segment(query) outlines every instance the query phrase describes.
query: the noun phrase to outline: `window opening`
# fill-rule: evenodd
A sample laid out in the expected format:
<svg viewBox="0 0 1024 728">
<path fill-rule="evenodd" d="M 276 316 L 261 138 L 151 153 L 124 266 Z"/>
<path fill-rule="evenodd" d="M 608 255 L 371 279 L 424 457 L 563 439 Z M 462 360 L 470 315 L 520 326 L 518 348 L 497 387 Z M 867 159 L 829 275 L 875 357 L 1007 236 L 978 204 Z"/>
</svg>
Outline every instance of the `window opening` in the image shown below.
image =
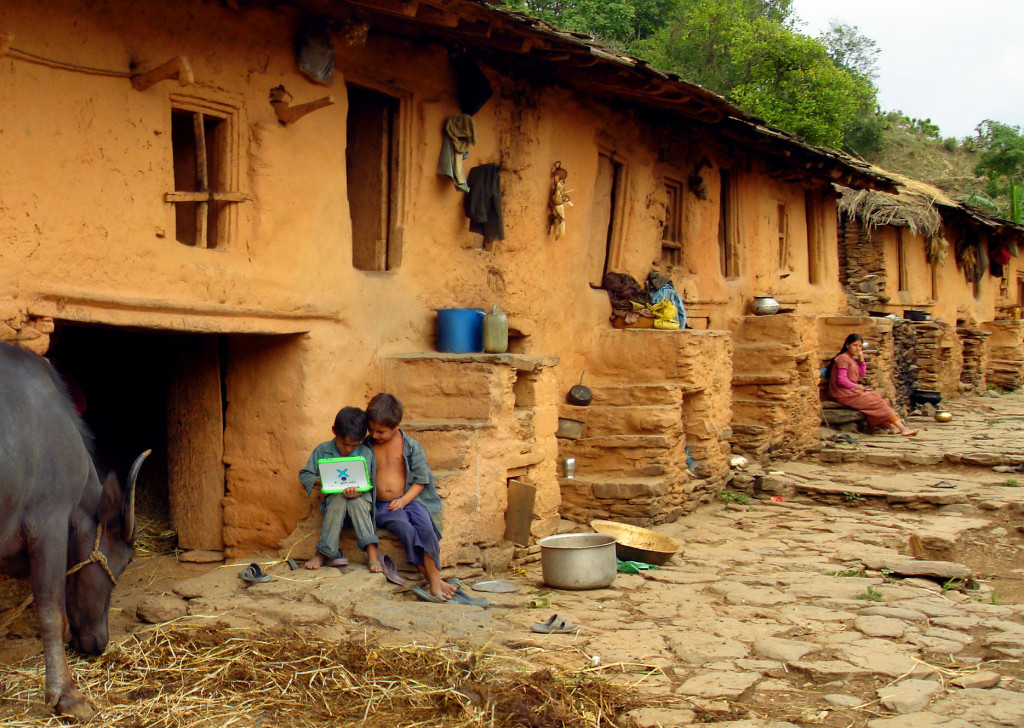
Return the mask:
<svg viewBox="0 0 1024 728">
<path fill-rule="evenodd" d="M 590 284 L 595 287 L 600 287 L 605 273 L 607 272 L 617 228 L 616 212 L 622 173 L 622 164 L 618 162 L 609 154 L 600 153 L 598 163 L 598 168 L 593 200 L 591 208 L 591 243 Z"/>
<path fill-rule="evenodd" d="M 397 130 L 400 100 L 382 93 L 356 86 L 348 86 L 347 147 L 346 162 L 348 197 L 352 227 L 352 263 L 357 270 L 384 271 L 397 267 L 397 245 L 395 239 L 397 188 L 398 135 Z"/>
<path fill-rule="evenodd" d="M 778 239 L 778 265 L 779 269 L 787 269 L 790 265 L 790 254 L 787 205 L 780 203 L 777 206 L 776 224 Z"/>
<path fill-rule="evenodd" d="M 666 177 L 664 183 L 667 195 L 667 204 L 665 222 L 662 232 L 661 251 L 661 262 L 666 265 L 677 266 L 681 264 L 682 239 L 682 220 L 683 186 L 681 182 Z"/>
<path fill-rule="evenodd" d="M 175 204 L 175 237 L 180 243 L 198 248 L 220 249 L 227 245 L 226 205 L 246 200 L 244 193 L 230 190 L 230 166 L 233 162 L 229 157 L 231 125 L 227 117 L 214 115 L 204 111 L 181 108 L 173 108 L 171 118 L 171 135 L 175 192 L 165 193 L 165 201 Z"/>
<path fill-rule="evenodd" d="M 896 231 L 897 255 L 898 286 L 900 291 L 909 291 L 909 286 L 908 271 L 907 252 L 904 232 L 904 228 L 898 227 Z"/>
<path fill-rule="evenodd" d="M 737 244 L 736 237 L 737 233 L 736 220 L 735 179 L 729 169 L 721 169 L 719 173 L 720 179 L 720 209 L 719 232 L 720 269 L 723 276 L 730 278 L 739 276 L 737 253 Z"/>
<path fill-rule="evenodd" d="M 818 199 L 815 193 L 809 190 L 805 194 L 805 210 L 807 242 L 808 282 L 812 284 L 821 283 L 822 274 L 821 255 L 821 231 L 819 227 L 821 217 Z"/>
</svg>

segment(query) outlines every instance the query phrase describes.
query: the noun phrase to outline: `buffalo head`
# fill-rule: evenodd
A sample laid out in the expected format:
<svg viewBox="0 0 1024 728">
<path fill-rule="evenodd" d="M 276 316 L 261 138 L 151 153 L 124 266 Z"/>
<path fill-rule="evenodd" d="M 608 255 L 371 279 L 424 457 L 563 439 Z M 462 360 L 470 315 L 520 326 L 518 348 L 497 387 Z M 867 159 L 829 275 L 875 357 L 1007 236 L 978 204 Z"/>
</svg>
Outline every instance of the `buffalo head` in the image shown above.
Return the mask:
<svg viewBox="0 0 1024 728">
<path fill-rule="evenodd" d="M 70 630 L 70 640 L 73 647 L 83 653 L 97 655 L 104 651 L 108 642 L 107 615 L 111 593 L 116 582 L 133 557 L 136 532 L 134 508 L 136 478 L 141 465 L 151 451 L 147 450 L 138 457 L 132 465 L 126 490 L 122 492 L 116 476 L 112 471 L 105 479 L 96 515 L 96 529 L 83 529 L 84 534 L 69 546 L 72 564 L 66 579 L 65 594 L 65 610 Z"/>
</svg>

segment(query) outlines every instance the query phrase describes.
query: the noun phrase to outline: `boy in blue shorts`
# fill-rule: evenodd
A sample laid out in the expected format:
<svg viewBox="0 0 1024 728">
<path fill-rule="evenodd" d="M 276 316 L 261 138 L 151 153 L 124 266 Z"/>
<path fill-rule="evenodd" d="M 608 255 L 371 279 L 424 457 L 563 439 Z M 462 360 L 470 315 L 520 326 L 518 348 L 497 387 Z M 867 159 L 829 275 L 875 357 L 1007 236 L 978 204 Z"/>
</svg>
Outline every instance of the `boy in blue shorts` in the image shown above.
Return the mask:
<svg viewBox="0 0 1024 728">
<path fill-rule="evenodd" d="M 367 407 L 369 423 L 369 443 L 376 458 L 371 470 L 376 489 L 375 522 L 398 536 L 406 552 L 408 562 L 419 570 L 428 581 L 430 594 L 439 600 L 449 600 L 456 594 L 456 588 L 442 580 L 440 572 L 440 547 L 442 504 L 422 446 L 399 429 L 403 414 L 403 407 L 397 398 L 387 393 L 380 393 L 372 398 Z"/>
<path fill-rule="evenodd" d="M 346 515 L 350 518 L 358 540 L 358 546 L 366 552 L 370 571 L 376 573 L 383 572 L 378 556 L 378 542 L 374 520 L 374 490 L 360 493 L 354 486 L 339 493 L 326 494 L 321 504 L 322 522 L 316 554 L 305 563 L 306 569 L 317 569 L 324 565 L 338 567 L 348 565 L 348 560 L 339 550 L 339 537 Z M 368 420 L 366 412 L 355 407 L 345 407 L 337 413 L 332 431 L 336 437 L 317 446 L 300 472 L 299 479 L 307 493 L 311 495 L 314 488 L 321 485 L 317 461 L 327 458 L 350 457 L 364 457 L 367 462 L 371 485 L 374 481 L 374 451 L 363 442 L 367 432 Z"/>
</svg>

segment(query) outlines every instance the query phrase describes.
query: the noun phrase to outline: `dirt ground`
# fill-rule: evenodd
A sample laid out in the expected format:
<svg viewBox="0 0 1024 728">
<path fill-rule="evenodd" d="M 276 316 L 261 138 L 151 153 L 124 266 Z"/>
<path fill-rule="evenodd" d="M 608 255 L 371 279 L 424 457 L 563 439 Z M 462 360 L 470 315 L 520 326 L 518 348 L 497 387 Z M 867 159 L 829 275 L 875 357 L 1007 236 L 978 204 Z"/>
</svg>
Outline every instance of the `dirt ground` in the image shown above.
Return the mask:
<svg viewBox="0 0 1024 728">
<path fill-rule="evenodd" d="M 976 403 L 976 428 L 970 429 L 970 409 L 962 409 L 962 429 L 929 429 L 926 437 L 909 445 L 898 438 L 866 440 L 864 445 L 839 452 L 846 461 L 836 471 L 833 492 L 812 488 L 786 496 L 795 508 L 822 504 L 866 521 L 929 512 L 925 504 L 886 497 L 885 479 L 923 483 L 952 482 L 960 491 L 922 490 L 936 501 L 943 495 L 964 493 L 963 508 L 970 502 L 971 516 L 987 520 L 990 526 L 969 532 L 943 553 L 924 554 L 928 558 L 965 564 L 985 586 L 991 604 L 1024 604 L 1024 487 L 1024 476 L 1009 469 L 997 473 L 976 454 L 959 461 L 942 457 L 981 435 L 992 452 L 1004 451 L 1019 458 L 1020 431 L 1024 428 L 1024 396 L 1006 400 L 996 415 Z M 537 563 L 502 576 L 522 586 L 515 600 L 493 594 L 486 643 L 514 655 L 519 668 L 530 675 L 568 675 L 573 690 L 592 689 L 605 681 L 595 657 L 595 642 L 542 642 L 529 632 L 529 625 L 554 610 L 585 610 L 593 632 L 601 631 L 601 653 L 607 661 L 636 653 L 636 664 L 622 663 L 633 684 L 628 696 L 607 698 L 617 711 L 641 705 L 657 712 L 660 705 L 678 704 L 679 680 L 656 659 L 644 658 L 646 635 L 599 622 L 601 608 L 646 625 L 675 625 L 666 605 L 632 596 L 645 577 L 619 574 L 615 589 L 557 596 L 557 606 L 535 611 L 523 610 L 524 600 L 546 594 Z M 450 611 L 449 623 L 432 622 L 434 612 L 354 564 L 339 575 L 333 570 L 290 572 L 278 553 L 253 557 L 275 575 L 277 595 L 292 611 L 276 619 L 312 640 L 353 640 L 388 648 L 427 641 L 459 641 L 478 627 L 479 610 Z M 138 608 L 144 601 L 193 595 L 212 613 L 232 613 L 215 625 L 227 633 L 266 637 L 267 614 L 247 616 L 239 601 L 254 593 L 241 590 L 236 576 L 239 565 L 183 563 L 172 553 L 139 556 L 128 568 L 117 586 L 109 618 L 112 646 L 153 629 L 140 622 Z M 811 675 L 798 686 L 763 690 L 732 700 L 693 704 L 687 725 L 757 719 L 756 728 L 784 720 L 795 726 L 866 727 L 874 712 L 821 709 L 821 697 L 836 690 L 835 681 Z M 21 676 L 41 677 L 41 645 L 31 609 L 17 617 L 0 638 L 0 660 Z M 740 538 L 766 506 L 722 501 L 660 529 L 677 535 L 709 533 L 692 544 L 711 542 L 724 517 L 735 518 Z M 41 690 L 30 696 L 9 682 L 0 705 L 0 726 L 57 725 L 39 704 Z M 0 621 L 28 595 L 27 582 L 0 578 Z M 997 664 L 1004 676 L 1022 686 L 1024 673 L 1018 660 L 998 660 L 982 650 L 961 655 Z M 682 588 L 697 581 L 699 567 L 687 562 L 662 577 Z M 844 693 L 871 695 L 879 684 L 874 678 L 851 676 L 842 687 Z M 254 722 L 236 722 L 241 726 L 328 725 L 315 719 L 293 724 L 271 712 Z M 582 711 L 579 725 L 626 726 L 621 717 L 603 715 Z M 905 534 L 897 527 L 882 545 L 912 556 Z M 154 718 L 133 721 L 135 727 L 218 724 L 174 722 Z M 343 608 L 338 596 L 318 596 L 314 610 L 308 594 L 325 589 L 351 593 Z M 751 635 L 770 609 L 748 608 Z M 767 552 L 765 535 L 749 531 L 749 549 Z M 577 725 L 565 716 L 532 725 Z M 816 468 L 828 460 L 829 449 L 807 460 Z M 477 570 L 451 570 L 470 580 L 483 575 Z M 426 721 L 422 725 L 464 725 L 448 721 Z M 85 661 L 75 660 L 72 669 L 82 675 Z M 489 724 L 479 716 L 465 725 Z M 396 716 L 393 725 L 412 725 Z M 940 453 L 937 458 L 920 457 L 930 452 Z"/>
</svg>

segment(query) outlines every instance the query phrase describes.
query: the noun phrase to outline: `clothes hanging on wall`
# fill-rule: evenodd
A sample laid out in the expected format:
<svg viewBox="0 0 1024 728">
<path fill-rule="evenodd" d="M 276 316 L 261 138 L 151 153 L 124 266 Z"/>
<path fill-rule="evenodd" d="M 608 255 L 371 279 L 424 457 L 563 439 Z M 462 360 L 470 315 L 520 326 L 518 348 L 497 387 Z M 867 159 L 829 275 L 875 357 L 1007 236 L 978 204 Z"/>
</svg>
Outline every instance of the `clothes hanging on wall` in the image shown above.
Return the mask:
<svg viewBox="0 0 1024 728">
<path fill-rule="evenodd" d="M 500 167 L 495 164 L 484 164 L 471 169 L 467 178 L 469 189 L 464 201 L 465 211 L 470 220 L 470 231 L 483 235 L 486 242 L 505 239 L 502 206 L 502 193 L 500 181 Z"/>
<path fill-rule="evenodd" d="M 468 193 L 469 189 L 463 167 L 463 160 L 468 157 L 468 149 L 471 144 L 475 144 L 477 140 L 474 121 L 471 116 L 464 114 L 450 116 L 446 122 L 442 147 L 436 174 L 451 177 L 455 188 Z"/>
</svg>

